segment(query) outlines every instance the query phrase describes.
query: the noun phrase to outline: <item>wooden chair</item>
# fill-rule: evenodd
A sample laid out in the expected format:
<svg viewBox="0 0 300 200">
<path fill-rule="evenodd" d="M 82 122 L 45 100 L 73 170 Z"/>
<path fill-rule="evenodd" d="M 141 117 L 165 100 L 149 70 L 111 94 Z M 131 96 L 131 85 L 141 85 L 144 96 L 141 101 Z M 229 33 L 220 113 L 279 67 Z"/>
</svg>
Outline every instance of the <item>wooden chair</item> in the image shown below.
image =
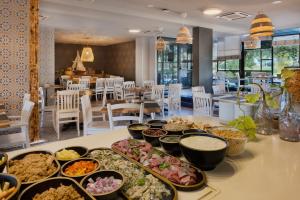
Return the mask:
<svg viewBox="0 0 300 200">
<path fill-rule="evenodd" d="M 225 94 L 226 92 L 225 85 L 223 84 L 220 84 L 212 86 L 213 92 L 213 94 L 217 95 L 221 94 Z"/>
<path fill-rule="evenodd" d="M 72 122 L 76 122 L 77 126 L 78 136 L 80 136 L 79 117 L 79 91 L 65 90 L 61 91 L 57 91 L 57 94 L 56 109 L 54 113 L 55 117 L 54 123 L 56 132 L 57 132 L 57 138 L 59 141 L 60 137 L 60 124 L 63 124 Z"/>
<path fill-rule="evenodd" d="M 62 75 L 60 78 L 60 85 L 62 85 L 65 90 L 67 87 L 67 81 L 71 79 L 72 78 L 68 75 Z"/>
<path fill-rule="evenodd" d="M 260 88 L 258 88 L 260 87 L 254 84 L 249 84 L 248 86 L 250 89 L 250 93 L 252 94 L 256 94 L 261 92 Z"/>
<path fill-rule="evenodd" d="M 21 128 L 21 132 L 5 134 L 0 134 L 0 142 L 1 140 L 0 148 L 6 148 L 21 145 L 26 148 L 30 147 L 29 132 L 29 122 L 33 107 L 34 107 L 34 103 L 30 101 L 26 100 L 25 99 L 24 104 L 22 109 L 20 118 L 17 120 L 14 116 L 14 120 L 11 125 L 11 126 L 6 129 L 8 130 L 17 128 Z"/>
<path fill-rule="evenodd" d="M 114 92 L 114 78 L 106 78 L 105 81 L 105 86 L 107 94 L 109 94 L 112 99 Z"/>
<path fill-rule="evenodd" d="M 109 129 L 109 127 L 107 123 L 105 124 L 103 123 L 105 119 L 104 116 L 105 116 L 104 114 L 101 116 L 93 116 L 93 109 L 91 105 L 90 99 L 88 95 L 85 95 L 81 97 L 81 104 L 83 116 L 83 135 L 86 136 L 92 134 L 96 134 L 101 132 L 102 131 Z M 96 121 L 92 119 L 96 119 L 99 118 L 103 120 L 101 121 Z"/>
<path fill-rule="evenodd" d="M 69 84 L 67 90 L 80 91 L 83 89 L 81 84 Z"/>
<path fill-rule="evenodd" d="M 135 88 L 135 82 L 133 81 L 125 81 L 123 84 L 124 94 L 123 98 L 126 99 L 133 99 L 137 96 L 135 96 L 135 92 L 130 90 L 130 89 Z"/>
<path fill-rule="evenodd" d="M 114 85 L 123 85 L 124 79 L 124 77 L 118 77 L 114 78 Z"/>
<path fill-rule="evenodd" d="M 192 94 L 197 93 L 205 93 L 205 87 L 203 86 L 194 86 L 196 87 L 192 87 Z"/>
<path fill-rule="evenodd" d="M 124 95 L 123 86 L 118 84 L 114 86 L 114 91 L 115 89 L 114 95 L 114 99 L 119 100 L 123 100 L 124 99 Z"/>
<path fill-rule="evenodd" d="M 125 104 L 113 104 L 115 105 L 107 104 L 107 106 L 109 121 L 110 129 L 115 129 L 114 122 L 127 121 L 136 121 L 140 123 L 144 122 L 143 121 L 143 117 L 144 105 L 143 103 L 139 104 L 127 103 L 123 103 Z M 126 116 L 123 112 L 122 115 L 117 116 L 113 116 L 114 111 L 119 109 L 128 109 L 128 113 L 125 114 L 127 114 Z M 137 116 L 129 115 L 133 113 L 129 111 L 133 109 L 133 110 L 137 110 L 139 111 L 139 115 Z"/>
<path fill-rule="evenodd" d="M 90 89 L 90 79 L 79 79 L 79 84 L 80 84 L 82 89 L 85 90 Z"/>
<path fill-rule="evenodd" d="M 197 93 L 193 95 L 193 114 L 195 115 L 212 116 L 212 98 L 211 94 L 203 93 Z"/>
<path fill-rule="evenodd" d="M 168 110 L 169 115 L 171 111 L 176 111 L 177 109 L 180 113 L 181 111 L 181 96 L 182 84 L 169 84 L 168 97 L 164 99 L 164 103 L 166 106 Z"/>
<path fill-rule="evenodd" d="M 150 91 L 145 91 L 143 94 L 144 99 L 151 99 L 151 92 L 152 94 L 151 90 L 153 85 L 155 85 L 155 82 L 152 80 L 144 80 L 143 83 L 143 87 L 148 90 Z"/>
<path fill-rule="evenodd" d="M 157 102 L 160 107 L 162 112 L 163 118 L 165 117 L 164 110 L 164 92 L 165 86 L 163 85 L 155 85 L 152 87 L 151 100 L 152 100 L 156 102 Z M 151 114 L 154 115 L 154 114 L 155 113 Z M 151 117 L 154 118 L 154 116 Z"/>
<path fill-rule="evenodd" d="M 98 101 L 98 95 L 100 95 L 100 97 L 103 97 L 103 93 L 105 88 L 105 78 L 97 78 L 96 81 L 95 91 L 96 101 Z"/>
</svg>

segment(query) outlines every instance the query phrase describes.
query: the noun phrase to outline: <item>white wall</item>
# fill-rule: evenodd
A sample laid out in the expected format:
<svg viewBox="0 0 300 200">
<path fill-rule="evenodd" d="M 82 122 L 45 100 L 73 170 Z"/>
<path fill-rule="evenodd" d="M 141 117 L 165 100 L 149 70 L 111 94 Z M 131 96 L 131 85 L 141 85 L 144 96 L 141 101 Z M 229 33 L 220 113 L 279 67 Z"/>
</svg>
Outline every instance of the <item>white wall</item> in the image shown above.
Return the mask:
<svg viewBox="0 0 300 200">
<path fill-rule="evenodd" d="M 55 77 L 55 46 L 54 33 L 54 29 L 52 28 L 46 27 L 44 26 L 40 26 L 40 35 L 39 33 L 40 38 L 39 61 L 40 70 L 39 71 L 40 75 L 38 76 L 40 77 L 39 84 L 42 86 L 47 83 L 54 83 Z"/>
<path fill-rule="evenodd" d="M 137 38 L 136 39 L 136 66 L 135 73 L 136 85 L 141 86 L 142 86 L 144 80 L 156 80 L 156 55 L 155 44 L 156 38 L 154 37 L 139 37 Z"/>
</svg>

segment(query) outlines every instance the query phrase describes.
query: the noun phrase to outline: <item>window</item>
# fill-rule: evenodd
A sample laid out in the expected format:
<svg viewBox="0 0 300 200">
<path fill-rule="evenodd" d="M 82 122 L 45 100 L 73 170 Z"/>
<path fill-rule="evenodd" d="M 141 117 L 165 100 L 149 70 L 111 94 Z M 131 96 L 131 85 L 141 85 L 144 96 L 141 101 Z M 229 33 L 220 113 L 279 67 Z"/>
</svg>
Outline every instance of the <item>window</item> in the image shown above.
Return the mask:
<svg viewBox="0 0 300 200">
<path fill-rule="evenodd" d="M 161 52 L 157 52 L 157 68 L 158 74 L 157 78 L 158 80 L 158 84 L 164 84 L 166 85 L 174 83 L 182 83 L 183 87 L 188 88 L 192 86 L 192 44 L 181 45 L 183 44 L 176 44 L 174 38 L 162 38 L 167 42 L 165 51 Z"/>
<path fill-rule="evenodd" d="M 280 74 L 282 69 L 285 67 L 299 67 L 299 35 L 292 35 L 288 36 L 282 36 L 274 37 L 273 42 L 273 50 L 274 64 L 274 68 L 273 75 L 275 75 Z"/>
</svg>

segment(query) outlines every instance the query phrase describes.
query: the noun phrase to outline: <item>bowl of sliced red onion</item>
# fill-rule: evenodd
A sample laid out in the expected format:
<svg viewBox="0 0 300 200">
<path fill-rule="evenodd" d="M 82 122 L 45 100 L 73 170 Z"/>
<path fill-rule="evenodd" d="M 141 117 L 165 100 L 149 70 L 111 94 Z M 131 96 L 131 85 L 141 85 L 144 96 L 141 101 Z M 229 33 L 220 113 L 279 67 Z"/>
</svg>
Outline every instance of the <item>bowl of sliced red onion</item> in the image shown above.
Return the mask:
<svg viewBox="0 0 300 200">
<path fill-rule="evenodd" d="M 86 191 L 92 195 L 97 199 L 105 200 L 114 199 L 118 196 L 118 192 L 120 191 L 123 186 L 124 182 L 124 178 L 122 174 L 116 171 L 110 170 L 102 170 L 93 173 L 87 176 L 81 181 L 81 185 Z"/>
</svg>

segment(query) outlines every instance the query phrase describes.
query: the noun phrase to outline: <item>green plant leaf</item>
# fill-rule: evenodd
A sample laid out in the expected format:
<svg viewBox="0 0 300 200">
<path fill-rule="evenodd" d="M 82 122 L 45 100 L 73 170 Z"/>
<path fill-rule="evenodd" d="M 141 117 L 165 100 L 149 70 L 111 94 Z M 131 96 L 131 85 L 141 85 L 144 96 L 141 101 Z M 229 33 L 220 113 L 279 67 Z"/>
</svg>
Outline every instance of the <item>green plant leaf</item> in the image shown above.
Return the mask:
<svg viewBox="0 0 300 200">
<path fill-rule="evenodd" d="M 267 106 L 273 109 L 278 109 L 279 107 L 279 103 L 271 94 L 267 93 L 265 94 L 265 98 Z"/>
<path fill-rule="evenodd" d="M 247 103 L 255 103 L 259 100 L 260 96 L 260 94 L 258 93 L 256 94 L 247 94 L 245 95 L 245 99 Z"/>
<path fill-rule="evenodd" d="M 236 119 L 229 122 L 228 125 L 233 127 L 245 133 L 249 139 L 255 139 L 256 137 L 256 125 L 252 117 L 248 116 L 241 116 L 237 118 Z"/>
</svg>

